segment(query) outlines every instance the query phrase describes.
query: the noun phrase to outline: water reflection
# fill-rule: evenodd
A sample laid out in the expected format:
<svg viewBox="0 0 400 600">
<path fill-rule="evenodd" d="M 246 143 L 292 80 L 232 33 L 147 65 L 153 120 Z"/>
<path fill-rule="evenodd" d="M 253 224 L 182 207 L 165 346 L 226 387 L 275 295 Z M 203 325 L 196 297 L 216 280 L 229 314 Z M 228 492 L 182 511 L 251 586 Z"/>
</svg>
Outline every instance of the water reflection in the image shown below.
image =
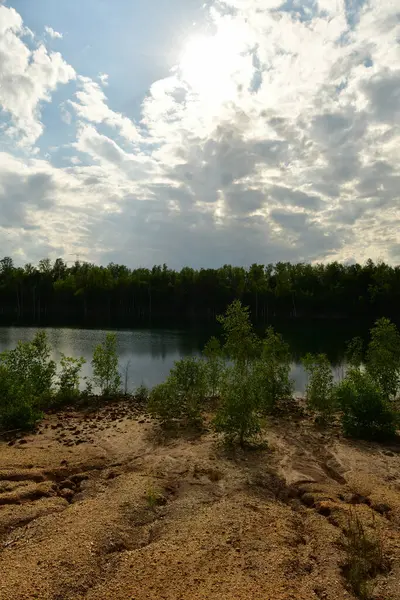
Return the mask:
<svg viewBox="0 0 400 600">
<path fill-rule="evenodd" d="M 120 366 L 122 371 L 129 361 L 128 386 L 132 391 L 142 383 L 150 387 L 159 383 L 166 378 L 175 361 L 184 356 L 199 355 L 203 346 L 213 332 L 207 331 L 156 329 L 138 329 L 136 330 L 117 330 L 117 340 Z M 291 375 L 295 382 L 296 393 L 303 393 L 306 383 L 306 375 L 299 359 L 307 352 L 326 352 L 333 365 L 333 371 L 336 378 L 343 376 L 343 358 L 346 341 L 360 332 L 348 327 L 327 327 L 309 328 L 288 326 L 284 324 L 275 326 L 288 342 L 292 350 L 293 360 Z M 91 362 L 94 347 L 104 339 L 105 331 L 73 328 L 47 328 L 46 330 L 52 349 L 52 357 L 58 361 L 62 353 L 73 356 L 83 356 L 87 362 L 83 369 L 83 374 L 88 376 L 92 375 Z M 32 339 L 39 328 L 29 328 L 5 327 L 0 329 L 0 351 L 15 347 L 19 340 L 27 341 Z"/>
</svg>

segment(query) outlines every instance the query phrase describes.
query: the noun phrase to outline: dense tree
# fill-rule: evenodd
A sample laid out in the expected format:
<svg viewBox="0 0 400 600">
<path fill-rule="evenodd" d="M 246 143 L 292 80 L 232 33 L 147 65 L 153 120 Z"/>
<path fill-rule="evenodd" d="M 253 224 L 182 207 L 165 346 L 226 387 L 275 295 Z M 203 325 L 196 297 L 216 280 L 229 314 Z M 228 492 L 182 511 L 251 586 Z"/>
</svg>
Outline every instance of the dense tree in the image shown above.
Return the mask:
<svg viewBox="0 0 400 600">
<path fill-rule="evenodd" d="M 252 320 L 267 324 L 275 317 L 289 318 L 330 317 L 338 318 L 359 317 L 375 318 L 383 315 L 396 318 L 400 301 L 400 266 L 391 266 L 381 262 L 375 264 L 370 260 L 364 265 L 344 265 L 337 262 L 326 264 L 293 264 L 280 262 L 275 265 L 254 264 L 247 268 L 225 265 L 217 269 L 194 269 L 186 267 L 179 271 L 170 270 L 166 265 L 133 269 L 113 263 L 105 267 L 77 261 L 69 266 L 60 257 L 52 263 L 49 259 L 42 259 L 37 266 L 28 263 L 24 268 L 16 267 L 11 257 L 5 257 L 0 262 L 0 317 L 3 323 L 20 322 L 40 324 L 62 322 L 80 323 L 87 322 L 133 324 L 152 320 L 175 321 L 193 320 L 215 322 L 216 315 L 222 313 L 233 300 L 237 299 L 250 308 Z"/>
</svg>

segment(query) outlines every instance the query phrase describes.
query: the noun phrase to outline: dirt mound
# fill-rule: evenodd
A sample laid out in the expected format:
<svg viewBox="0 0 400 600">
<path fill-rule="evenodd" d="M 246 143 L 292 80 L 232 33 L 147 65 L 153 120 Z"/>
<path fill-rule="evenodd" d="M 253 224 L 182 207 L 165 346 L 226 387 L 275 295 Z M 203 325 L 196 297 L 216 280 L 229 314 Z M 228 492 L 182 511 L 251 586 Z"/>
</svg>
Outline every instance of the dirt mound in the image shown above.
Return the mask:
<svg viewBox="0 0 400 600">
<path fill-rule="evenodd" d="M 366 530 L 380 535 L 386 568 L 372 575 L 368 583 L 373 599 L 400 600 L 400 455 L 398 449 L 348 443 L 335 434 L 319 432 L 307 421 L 272 423 L 267 433 L 268 445 L 262 449 L 229 452 L 219 446 L 213 434 L 160 440 L 152 419 L 123 404 L 104 408 L 86 415 L 71 412 L 50 416 L 37 433 L 22 440 L 1 443 L 0 496 L 0 599 L 80 600 L 175 599 L 272 600 L 335 600 L 354 597 L 345 573 L 346 558 L 342 541 L 355 510 Z"/>
</svg>

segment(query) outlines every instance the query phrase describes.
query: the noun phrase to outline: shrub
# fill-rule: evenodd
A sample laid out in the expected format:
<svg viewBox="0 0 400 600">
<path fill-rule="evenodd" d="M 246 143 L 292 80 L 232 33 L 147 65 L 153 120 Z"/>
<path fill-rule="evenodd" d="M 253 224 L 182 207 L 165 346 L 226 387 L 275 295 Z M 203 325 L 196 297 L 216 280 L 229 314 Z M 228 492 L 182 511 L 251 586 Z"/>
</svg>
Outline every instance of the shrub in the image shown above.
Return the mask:
<svg viewBox="0 0 400 600">
<path fill-rule="evenodd" d="M 53 393 L 53 385 L 56 372 L 56 363 L 50 359 L 50 347 L 47 341 L 47 337 L 45 332 L 42 331 L 37 333 L 31 342 L 19 342 L 15 349 L 3 352 L 0 356 L 0 362 L 6 369 L 8 374 L 8 378 L 14 382 L 14 387 L 25 391 L 26 395 L 34 398 L 44 404 L 50 399 Z"/>
<path fill-rule="evenodd" d="M 27 430 L 32 429 L 35 425 L 43 416 L 37 405 L 37 399 L 29 395 L 29 391 L 7 368 L 3 363 L 0 367 L 0 427 L 5 430 L 12 430 L 16 429 Z"/>
<path fill-rule="evenodd" d="M 353 367 L 358 368 L 362 365 L 363 349 L 363 340 L 359 337 L 355 337 L 347 343 L 347 349 L 346 347 L 345 357 L 348 364 Z"/>
<path fill-rule="evenodd" d="M 177 383 L 170 375 L 166 381 L 156 386 L 151 390 L 149 398 L 148 407 L 149 413 L 160 419 L 161 423 L 166 426 L 171 424 L 172 421 L 182 418 L 183 413 L 180 399 L 177 393 Z"/>
<path fill-rule="evenodd" d="M 45 408 L 52 402 L 53 394 L 53 383 L 56 370 L 56 363 L 50 359 L 50 351 L 45 332 L 38 332 L 31 342 L 19 342 L 15 349 L 4 352 L 0 355 L 0 420 L 2 428 L 9 429 L 30 429 L 42 418 L 41 407 Z"/>
<path fill-rule="evenodd" d="M 260 408 L 265 412 L 272 413 L 278 409 L 281 401 L 291 397 L 293 390 L 293 383 L 290 379 L 290 370 L 291 358 L 288 344 L 285 343 L 281 335 L 275 332 L 270 326 L 267 330 L 265 339 L 263 340 L 261 358 L 255 361 L 252 370 L 252 374 L 258 395 Z"/>
<path fill-rule="evenodd" d="M 207 388 L 205 365 L 204 361 L 196 358 L 188 357 L 176 362 L 166 382 L 155 387 L 150 394 L 149 409 L 154 415 L 159 417 L 165 425 L 173 420 L 183 420 L 191 424 L 199 424 L 201 421 L 201 410 Z"/>
<path fill-rule="evenodd" d="M 332 416 L 334 409 L 335 400 L 334 391 L 334 382 L 330 362 L 325 354 L 312 355 L 308 354 L 301 360 L 309 377 L 306 389 L 306 395 L 307 403 L 310 409 L 317 412 L 325 420 Z"/>
<path fill-rule="evenodd" d="M 143 384 L 137 388 L 137 389 L 135 393 L 135 398 L 138 402 L 142 403 L 146 403 L 149 397 L 150 393 L 148 388 Z"/>
<path fill-rule="evenodd" d="M 148 506 L 151 510 L 155 510 L 157 506 L 158 506 L 165 503 L 165 501 L 164 497 L 161 492 L 160 492 L 156 490 L 151 486 L 145 493 L 145 498 Z"/>
<path fill-rule="evenodd" d="M 223 358 L 221 345 L 218 339 L 213 336 L 206 345 L 203 351 L 206 361 L 205 372 L 206 370 L 207 394 L 211 397 L 216 397 L 219 393 L 222 379 L 225 367 L 225 362 Z"/>
<path fill-rule="evenodd" d="M 34 428 L 37 423 L 43 418 L 43 414 L 37 407 L 35 403 L 32 399 L 25 399 L 18 397 L 7 403 L 2 407 L 0 415 L 0 424 L 2 429 L 7 430 L 11 430 L 18 429 L 24 431 L 28 431 Z"/>
<path fill-rule="evenodd" d="M 369 372 L 353 368 L 347 373 L 346 377 L 336 388 L 336 397 L 343 412 L 342 417 L 342 423 L 345 434 L 354 437 L 375 440 L 383 440 L 391 437 L 396 433 L 395 416 L 387 402 L 378 383 L 374 380 Z"/>
<path fill-rule="evenodd" d="M 83 357 L 77 358 L 66 356 L 62 353 L 60 362 L 61 366 L 61 369 L 58 380 L 58 394 L 61 400 L 72 400 L 78 397 L 80 393 L 80 374 L 82 367 L 86 362 Z"/>
<path fill-rule="evenodd" d="M 93 378 L 95 385 L 99 387 L 103 396 L 112 396 L 119 392 L 121 384 L 121 378 L 118 369 L 118 360 L 116 344 L 116 335 L 112 333 L 107 333 L 104 342 L 97 345 L 94 351 L 92 363 L 93 371 Z"/>
<path fill-rule="evenodd" d="M 395 398 L 398 392 L 400 381 L 400 335 L 397 327 L 386 318 L 378 319 L 371 331 L 371 339 L 368 346 L 366 360 L 366 367 L 372 378 L 378 382 L 384 394 L 387 399 Z"/>
<path fill-rule="evenodd" d="M 224 347 L 225 352 L 240 368 L 244 368 L 259 352 L 260 342 L 254 331 L 250 320 L 249 307 L 243 307 L 239 300 L 235 300 L 227 309 L 225 315 L 218 316 L 217 319 L 222 325 L 225 342 Z"/>
<path fill-rule="evenodd" d="M 202 404 L 206 395 L 207 387 L 205 365 L 204 361 L 197 358 L 188 357 L 176 362 L 171 372 L 170 376 L 175 385 L 176 393 L 181 403 L 182 414 L 190 422 L 195 423 L 201 420 L 201 412 Z"/>
<path fill-rule="evenodd" d="M 221 403 L 214 420 L 213 424 L 216 431 L 223 433 L 228 441 L 233 442 L 236 438 L 242 447 L 246 441 L 253 438 L 260 430 L 260 422 L 258 414 L 258 401 L 257 390 L 254 384 L 255 380 L 251 370 L 243 370 L 240 364 L 227 368 L 221 390 Z"/>
</svg>

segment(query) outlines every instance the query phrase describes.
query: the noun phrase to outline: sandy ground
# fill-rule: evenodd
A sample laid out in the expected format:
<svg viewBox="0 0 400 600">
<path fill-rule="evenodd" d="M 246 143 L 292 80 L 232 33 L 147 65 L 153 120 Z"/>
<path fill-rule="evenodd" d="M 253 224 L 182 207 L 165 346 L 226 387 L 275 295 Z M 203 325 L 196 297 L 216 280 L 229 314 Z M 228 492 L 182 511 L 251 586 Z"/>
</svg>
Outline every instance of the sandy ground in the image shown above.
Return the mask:
<svg viewBox="0 0 400 600">
<path fill-rule="evenodd" d="M 370 582 L 372 597 L 378 600 L 400 600 L 400 448 L 345 442 L 337 432 L 323 433 L 307 420 L 270 422 L 266 435 L 269 444 L 264 449 L 228 452 L 209 431 L 200 436 L 160 437 L 156 423 L 122 403 L 85 415 L 71 412 L 48 416 L 37 434 L 12 442 L 0 441 L 0 600 L 78 600 L 179 600 L 334 600 L 354 598 L 341 572 L 345 556 L 340 544 L 350 513 L 355 511 L 366 527 L 379 534 L 390 569 Z"/>
</svg>

